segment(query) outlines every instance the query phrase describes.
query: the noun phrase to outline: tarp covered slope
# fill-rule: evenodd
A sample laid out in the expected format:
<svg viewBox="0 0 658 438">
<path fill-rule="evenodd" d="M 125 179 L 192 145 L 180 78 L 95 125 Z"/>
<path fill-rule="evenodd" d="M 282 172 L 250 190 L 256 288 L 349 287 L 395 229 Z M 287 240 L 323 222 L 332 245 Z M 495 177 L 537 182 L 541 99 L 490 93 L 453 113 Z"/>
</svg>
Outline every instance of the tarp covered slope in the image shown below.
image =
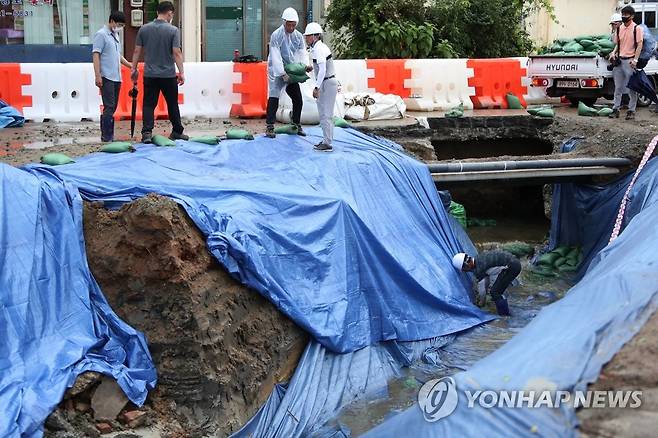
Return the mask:
<svg viewBox="0 0 658 438">
<path fill-rule="evenodd" d="M 179 141 L 176 148 L 139 147 L 134 154 L 96 154 L 79 159 L 77 163 L 54 168 L 36 165 L 28 168 L 37 174 L 67 181 L 77 186 L 86 199 L 122 203 L 156 192 L 179 201 L 206 237 L 209 249 L 224 267 L 240 281 L 258 290 L 319 342 L 334 352 L 348 352 L 385 340 L 410 341 L 435 337 L 467 329 L 491 318 L 469 302 L 467 276 L 460 276 L 450 265 L 451 256 L 460 249 L 426 166 L 403 153 L 399 146 L 385 140 L 372 138 L 353 130 L 336 129 L 335 152 L 322 155 L 311 148 L 320 138 L 320 129 L 311 128 L 309 138 L 281 135 L 274 139 L 259 137 L 254 141 L 226 141 L 215 147 Z"/>
<path fill-rule="evenodd" d="M 97 371 L 114 377 L 131 400 L 137 404 L 144 403 L 148 389 L 155 387 L 156 373 L 144 337 L 119 319 L 111 310 L 89 270 L 86 258 L 82 229 L 82 201 L 77 193 L 56 182 L 46 183 L 26 172 L 0 163 L 0 264 L 2 271 L 0 278 L 0 396 L 0 437 L 38 437 L 42 435 L 42 424 L 61 399 L 67 387 L 73 385 L 77 375 L 85 371 Z"/>
<path fill-rule="evenodd" d="M 476 403 L 474 408 L 468 408 L 464 390 L 585 390 L 587 384 L 596 380 L 602 367 L 635 334 L 658 307 L 658 228 L 654 225 L 658 212 L 658 184 L 656 180 L 658 160 L 653 159 L 645 168 L 631 194 L 625 229 L 617 240 L 597 253 L 585 276 L 563 299 L 545 308 L 523 331 L 494 353 L 480 361 L 469 370 L 455 376 L 459 397 L 457 408 L 451 415 L 434 423 L 427 423 L 417 405 L 383 423 L 365 435 L 371 437 L 398 436 L 431 437 L 438 436 L 489 436 L 497 437 L 526 436 L 572 436 L 576 434 L 577 420 L 573 409 L 565 406 L 560 409 L 544 408 L 482 408 Z M 615 217 L 606 215 L 604 224 L 599 228 L 607 241 Z M 593 211 L 604 208 L 608 201 L 601 199 L 591 204 Z M 606 189 L 617 193 L 617 182 Z"/>
</svg>

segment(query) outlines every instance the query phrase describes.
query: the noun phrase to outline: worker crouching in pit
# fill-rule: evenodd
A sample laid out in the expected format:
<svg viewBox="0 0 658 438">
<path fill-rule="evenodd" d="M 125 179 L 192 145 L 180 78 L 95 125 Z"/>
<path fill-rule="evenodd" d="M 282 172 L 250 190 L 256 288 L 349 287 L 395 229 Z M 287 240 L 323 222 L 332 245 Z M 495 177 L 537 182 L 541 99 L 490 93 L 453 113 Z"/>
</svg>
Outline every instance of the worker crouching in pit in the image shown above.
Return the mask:
<svg viewBox="0 0 658 438">
<path fill-rule="evenodd" d="M 463 272 L 473 272 L 478 282 L 477 304 L 484 305 L 486 297 L 487 291 L 490 293 L 499 315 L 504 316 L 510 316 L 508 303 L 504 293 L 516 278 L 521 271 L 521 264 L 517 257 L 505 251 L 486 251 L 474 257 L 464 253 L 459 253 L 454 256 L 452 260 L 453 266 L 457 269 Z"/>
</svg>

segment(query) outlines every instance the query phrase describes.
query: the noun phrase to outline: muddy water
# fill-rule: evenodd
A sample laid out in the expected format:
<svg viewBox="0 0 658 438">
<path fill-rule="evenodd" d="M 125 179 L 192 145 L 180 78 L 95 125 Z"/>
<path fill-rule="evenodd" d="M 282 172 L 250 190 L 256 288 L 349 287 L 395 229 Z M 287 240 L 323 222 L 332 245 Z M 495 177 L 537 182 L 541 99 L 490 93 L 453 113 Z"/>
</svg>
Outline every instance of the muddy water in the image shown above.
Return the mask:
<svg viewBox="0 0 658 438">
<path fill-rule="evenodd" d="M 502 318 L 463 333 L 456 338 L 454 342 L 439 351 L 440 366 L 430 365 L 420 361 L 408 368 L 403 369 L 400 377 L 389 382 L 387 390 L 379 399 L 359 402 L 345 408 L 332 423 L 350 430 L 353 436 L 357 436 L 371 429 L 390 417 L 413 405 L 416 401 L 418 392 L 423 383 L 429 380 L 455 374 L 470 367 L 477 361 L 500 347 L 528 324 L 543 307 L 561 298 L 572 285 L 571 278 L 546 279 L 524 270 L 520 277 L 522 283 L 509 289 L 509 300 L 512 317 Z M 488 312 L 496 312 L 492 307 L 487 307 Z"/>
</svg>

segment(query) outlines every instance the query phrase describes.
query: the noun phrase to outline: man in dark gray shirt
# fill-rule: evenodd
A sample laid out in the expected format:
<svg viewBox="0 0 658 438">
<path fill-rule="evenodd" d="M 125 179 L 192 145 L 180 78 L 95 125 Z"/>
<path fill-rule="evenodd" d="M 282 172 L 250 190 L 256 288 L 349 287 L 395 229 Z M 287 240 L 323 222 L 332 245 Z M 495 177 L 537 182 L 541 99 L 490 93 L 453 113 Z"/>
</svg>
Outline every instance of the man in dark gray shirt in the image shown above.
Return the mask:
<svg viewBox="0 0 658 438">
<path fill-rule="evenodd" d="M 141 27 L 137 34 L 135 50 L 133 56 L 132 80 L 136 85 L 139 74 L 137 67 L 142 50 L 144 51 L 144 79 L 142 143 L 151 143 L 154 124 L 154 111 L 161 91 L 164 96 L 172 128 L 171 139 L 180 139 L 187 140 L 188 136 L 184 135 L 178 104 L 178 86 L 184 84 L 185 80 L 180 33 L 179 29 L 170 24 L 174 14 L 173 2 L 165 1 L 158 4 L 157 9 L 157 18 L 152 22 Z M 175 66 L 179 68 L 177 76 Z"/>
<path fill-rule="evenodd" d="M 464 272 L 472 271 L 479 282 L 489 277 L 497 276 L 489 290 L 499 315 L 507 316 L 510 315 L 508 303 L 503 294 L 512 282 L 518 276 L 521 271 L 521 264 L 517 257 L 505 251 L 485 251 L 473 257 L 463 253 L 459 253 L 454 256 L 452 260 L 453 266 L 457 269 Z"/>
</svg>

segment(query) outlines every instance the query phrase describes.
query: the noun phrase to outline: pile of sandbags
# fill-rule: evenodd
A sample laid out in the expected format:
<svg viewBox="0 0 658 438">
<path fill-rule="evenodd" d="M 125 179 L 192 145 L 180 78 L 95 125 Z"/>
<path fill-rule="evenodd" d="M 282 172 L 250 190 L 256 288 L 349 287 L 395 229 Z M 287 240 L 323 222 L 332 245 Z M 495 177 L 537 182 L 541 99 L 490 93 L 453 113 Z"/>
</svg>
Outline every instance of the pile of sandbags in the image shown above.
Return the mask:
<svg viewBox="0 0 658 438">
<path fill-rule="evenodd" d="M 558 56 L 596 56 L 597 54 L 603 57 L 607 57 L 612 51 L 615 45 L 607 33 L 602 35 L 581 36 L 571 39 L 564 39 L 566 38 L 557 39 L 548 47 L 539 54 L 543 55 Z"/>
<path fill-rule="evenodd" d="M 530 271 L 543 276 L 555 276 L 559 273 L 571 272 L 575 272 L 582 261 L 583 258 L 581 250 L 579 247 L 562 246 L 540 256 Z"/>
</svg>

